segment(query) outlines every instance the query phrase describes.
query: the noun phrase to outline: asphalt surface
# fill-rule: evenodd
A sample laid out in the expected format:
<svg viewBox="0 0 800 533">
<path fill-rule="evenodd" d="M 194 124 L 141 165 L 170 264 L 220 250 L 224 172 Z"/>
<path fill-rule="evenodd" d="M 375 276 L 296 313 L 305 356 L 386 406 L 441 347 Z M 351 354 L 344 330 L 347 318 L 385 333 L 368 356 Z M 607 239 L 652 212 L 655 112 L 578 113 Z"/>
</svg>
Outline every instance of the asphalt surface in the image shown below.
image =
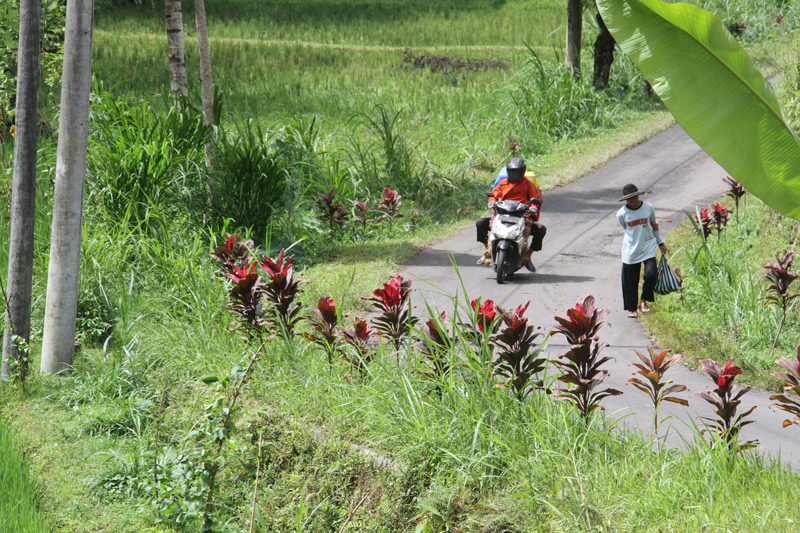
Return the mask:
<svg viewBox="0 0 800 533">
<path fill-rule="evenodd" d="M 544 193 L 541 222 L 548 227 L 543 249 L 532 256 L 538 272 L 518 271 L 512 280 L 503 285 L 496 284 L 493 269 L 475 264 L 482 247 L 476 242 L 474 227 L 459 231 L 446 240 L 423 249 L 399 273 L 414 280 L 416 313 L 426 310 L 420 296 L 434 307 L 452 314 L 452 296 L 491 299 L 504 308 L 512 309 L 530 300 L 527 315 L 530 323 L 549 329 L 556 316 L 566 316 L 566 310 L 590 294 L 595 296 L 596 304 L 611 311 L 605 318 L 612 326 L 601 329 L 600 340 L 611 345 L 603 353 L 616 359 L 604 366 L 611 374 L 603 384 L 623 391 L 623 395 L 604 399 L 606 414 L 648 434 L 652 424 L 653 408 L 645 394 L 626 384 L 633 369 L 629 364 L 638 360 L 632 349 L 646 353 L 646 345 L 654 346 L 638 320 L 629 318 L 623 308 L 620 284 L 622 230 L 614 215 L 623 204 L 619 201 L 624 184 L 634 183 L 647 194 L 642 198 L 654 205 L 662 235 L 687 218 L 682 209 L 694 212 L 695 205 L 706 205 L 720 198 L 728 189 L 722 180 L 727 174 L 677 125 L 622 154 L 597 170 L 567 185 Z M 681 446 L 695 439 L 695 426 L 703 426 L 699 416 L 715 417 L 711 406 L 695 394 L 709 389 L 712 383 L 708 377 L 683 365 L 676 365 L 666 375 L 690 389 L 680 395 L 690 400 L 688 409 L 665 401 L 659 411 L 659 435 L 666 438 L 667 446 Z M 797 427 L 782 428 L 783 414 L 770 410 L 769 392 L 753 390 L 744 396 L 741 408 L 758 407 L 749 417 L 756 421 L 742 429 L 741 440 L 759 439 L 761 452 L 799 468 L 800 450 Z M 567 350 L 562 336 L 555 336 L 549 344 L 549 357 L 554 358 Z M 451 257 L 457 266 L 460 278 L 451 264 Z"/>
</svg>

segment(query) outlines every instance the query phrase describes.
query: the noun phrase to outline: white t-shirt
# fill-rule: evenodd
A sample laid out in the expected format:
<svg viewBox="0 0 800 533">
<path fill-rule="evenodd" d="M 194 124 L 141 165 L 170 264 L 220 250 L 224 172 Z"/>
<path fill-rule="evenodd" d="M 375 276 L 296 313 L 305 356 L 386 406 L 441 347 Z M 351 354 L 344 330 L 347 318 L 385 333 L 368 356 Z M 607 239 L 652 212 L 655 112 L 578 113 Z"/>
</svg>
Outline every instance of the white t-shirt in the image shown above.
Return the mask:
<svg viewBox="0 0 800 533">
<path fill-rule="evenodd" d="M 656 221 L 654 209 L 650 203 L 642 201 L 641 206 L 634 210 L 625 205 L 617 212 L 617 218 L 620 224 L 625 230 L 625 234 L 622 245 L 622 262 L 626 264 L 633 264 L 640 263 L 648 259 L 656 257 L 658 245 L 664 242 L 659 233 L 654 227 Z"/>
</svg>

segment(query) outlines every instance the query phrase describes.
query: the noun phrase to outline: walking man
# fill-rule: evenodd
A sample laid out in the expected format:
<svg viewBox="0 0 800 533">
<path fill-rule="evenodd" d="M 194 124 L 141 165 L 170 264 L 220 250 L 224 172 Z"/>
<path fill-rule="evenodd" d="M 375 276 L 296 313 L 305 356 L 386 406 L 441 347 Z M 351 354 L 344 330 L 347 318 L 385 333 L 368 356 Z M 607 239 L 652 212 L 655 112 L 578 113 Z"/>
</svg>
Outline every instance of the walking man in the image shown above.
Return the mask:
<svg viewBox="0 0 800 533">
<path fill-rule="evenodd" d="M 653 205 L 638 198 L 641 194 L 635 184 L 626 184 L 623 189 L 623 197 L 619 200 L 627 203 L 617 212 L 617 219 L 625 231 L 622 247 L 622 272 L 621 277 L 624 308 L 632 319 L 637 317 L 639 311 L 646 313 L 650 311 L 647 302 L 654 302 L 654 289 L 657 279 L 656 255 L 659 248 L 662 254 L 666 254 L 666 248 L 660 235 Z M 642 265 L 644 265 L 643 285 L 640 302 L 638 295 L 639 278 Z"/>
</svg>

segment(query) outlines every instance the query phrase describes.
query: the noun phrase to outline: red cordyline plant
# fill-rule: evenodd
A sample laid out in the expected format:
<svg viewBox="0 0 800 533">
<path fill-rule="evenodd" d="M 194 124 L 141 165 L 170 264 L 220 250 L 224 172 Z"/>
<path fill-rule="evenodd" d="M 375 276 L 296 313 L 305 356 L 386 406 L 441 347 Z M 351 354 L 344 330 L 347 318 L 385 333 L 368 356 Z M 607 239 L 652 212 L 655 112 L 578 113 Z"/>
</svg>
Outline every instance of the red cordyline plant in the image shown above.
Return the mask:
<svg viewBox="0 0 800 533">
<path fill-rule="evenodd" d="M 223 277 L 230 279 L 233 283 L 228 292 L 227 309 L 235 318 L 237 326 L 245 335 L 248 340 L 259 338 L 267 331 L 268 323 L 268 317 L 262 307 L 262 302 L 264 294 L 263 283 L 260 276 L 255 270 L 256 264 L 245 260 L 241 269 L 235 265 L 230 265 L 229 271 L 223 274 Z"/>
<path fill-rule="evenodd" d="M 608 345 L 598 342 L 598 330 L 609 323 L 600 320 L 610 311 L 603 308 L 595 308 L 594 297 L 590 295 L 581 303 L 577 303 L 575 307 L 567 311 L 568 318 L 554 317 L 559 324 L 552 331 L 565 336 L 571 348 L 567 353 L 561 355 L 553 363 L 564 373 L 557 379 L 567 387 L 558 389 L 558 396 L 572 402 L 587 421 L 594 410 L 601 407 L 599 402 L 606 397 L 623 393 L 615 389 L 596 390 L 610 373 L 600 367 L 612 358 L 599 356 L 600 351 Z"/>
<path fill-rule="evenodd" d="M 303 334 L 307 339 L 322 348 L 326 354 L 328 359 L 329 367 L 332 368 L 334 357 L 337 353 L 339 349 L 338 344 L 339 337 L 337 332 L 338 320 L 338 315 L 335 303 L 332 297 L 321 297 L 318 302 L 316 309 L 310 308 L 311 316 L 305 319 L 311 323 L 312 332 Z"/>
<path fill-rule="evenodd" d="M 792 301 L 798 297 L 798 294 L 790 294 L 790 290 L 793 283 L 799 276 L 791 270 L 793 262 L 794 252 L 788 252 L 782 257 L 776 253 L 776 261 L 767 262 L 763 267 L 762 275 L 759 279 L 771 283 L 767 288 L 768 293 L 765 299 L 768 305 L 772 304 L 778 306 L 782 312 L 782 317 L 774 340 L 772 349 L 774 350 L 785 322 L 788 310 Z"/>
<path fill-rule="evenodd" d="M 782 358 L 775 361 L 775 363 L 786 371 L 786 373 L 776 372 L 770 374 L 784 382 L 783 389 L 784 392 L 794 392 L 795 395 L 800 395 L 800 343 L 796 348 L 796 359 Z M 800 425 L 800 402 L 796 399 L 788 397 L 784 394 L 778 394 L 770 396 L 770 400 L 779 402 L 771 407 L 773 411 L 781 410 L 790 414 L 792 418 L 784 419 L 783 424 L 784 428 L 793 424 Z"/>
<path fill-rule="evenodd" d="M 391 224 L 395 219 L 402 218 L 403 214 L 399 212 L 402 197 L 397 192 L 387 187 L 383 189 L 384 198 L 376 208 L 383 213 L 375 220 L 379 222 L 384 221 L 388 222 Z"/>
<path fill-rule="evenodd" d="M 757 445 L 758 441 L 749 441 L 743 444 L 738 444 L 738 436 L 741 428 L 753 421 L 743 421 L 757 407 L 754 406 L 742 414 L 736 415 L 743 395 L 750 391 L 752 387 L 740 388 L 734 395 L 734 380 L 736 376 L 743 373 L 740 368 L 732 365 L 732 359 L 723 367 L 711 359 L 706 359 L 701 361 L 702 368 L 710 377 L 717 387 L 697 394 L 715 408 L 716 419 L 705 417 L 699 417 L 705 421 L 710 422 L 718 435 L 722 438 L 731 450 L 735 449 L 740 450 L 751 448 Z"/>
<path fill-rule="evenodd" d="M 346 209 L 344 205 L 339 203 L 335 203 L 336 188 L 332 188 L 328 193 L 319 192 L 317 196 L 321 197 L 315 203 L 316 207 L 319 212 L 319 219 L 328 223 L 331 231 L 334 229 L 335 225 L 343 226 Z"/>
<path fill-rule="evenodd" d="M 735 204 L 735 213 L 736 218 L 737 222 L 738 220 L 739 203 L 741 199 L 747 192 L 745 188 L 736 180 L 729 176 L 722 178 L 724 182 L 729 185 L 729 190 L 725 195 L 732 198 Z"/>
<path fill-rule="evenodd" d="M 609 324 L 601 319 L 610 312 L 603 308 L 595 308 L 595 301 L 594 297 L 590 295 L 581 302 L 577 303 L 575 307 L 567 311 L 567 318 L 559 317 L 554 318 L 560 324 L 554 327 L 553 332 L 564 335 L 571 346 L 581 344 L 587 340 L 597 340 L 599 329 Z"/>
<path fill-rule="evenodd" d="M 470 301 L 470 305 L 472 312 L 470 314 L 470 321 L 466 323 L 459 323 L 461 332 L 468 341 L 479 351 L 487 343 L 489 335 L 496 333 L 499 326 L 499 314 L 495 307 L 493 300 L 489 299 L 484 302 L 479 298 Z"/>
<path fill-rule="evenodd" d="M 673 395 L 687 390 L 686 385 L 674 384 L 672 379 L 663 380 L 667 370 L 682 359 L 680 354 L 669 355 L 669 349 L 657 353 L 652 347 L 647 346 L 648 356 L 634 350 L 642 363 L 629 363 L 638 370 L 632 373 L 644 378 L 633 377 L 628 380 L 628 384 L 632 385 L 648 395 L 654 407 L 654 416 L 653 427 L 655 438 L 658 442 L 658 411 L 660 404 L 664 401 L 676 403 L 685 406 L 689 405 L 688 400 Z"/>
<path fill-rule="evenodd" d="M 345 356 L 343 358 L 357 368 L 362 376 L 366 373 L 368 364 L 371 362 L 375 352 L 369 345 L 370 340 L 376 332 L 365 320 L 357 320 L 351 329 L 342 329 L 342 335 L 345 343 L 351 346 L 355 351 L 355 357 Z"/>
<path fill-rule="evenodd" d="M 537 340 L 543 333 L 535 333 L 536 327 L 529 325 L 524 315 L 530 303 L 529 302 L 508 313 L 498 306 L 498 310 L 502 315 L 502 325 L 499 333 L 492 334 L 489 339 L 490 344 L 495 347 L 494 373 L 503 379 L 503 385 L 511 387 L 519 401 L 524 400 L 534 387 L 544 389 L 544 382 L 540 380 L 533 383 L 533 387 L 528 386 L 530 379 L 544 370 L 549 362 L 546 358 L 542 356 L 543 350 Z"/>
<path fill-rule="evenodd" d="M 412 316 L 409 303 L 411 280 L 404 280 L 401 275 L 387 282 L 382 287 L 373 291 L 373 297 L 362 299 L 373 302 L 373 307 L 381 311 L 381 315 L 372 319 L 372 323 L 380 336 L 388 337 L 394 345 L 395 350 L 399 351 L 404 339 L 408 337 L 411 327 L 419 320 Z"/>
<path fill-rule="evenodd" d="M 253 248 L 253 240 L 244 241 L 238 234 L 230 235 L 225 234 L 226 239 L 223 245 L 215 247 L 214 251 L 209 254 L 212 259 L 220 268 L 214 273 L 224 277 L 231 271 L 233 266 L 237 266 L 241 267 L 250 257 L 251 251 Z"/>
<path fill-rule="evenodd" d="M 419 372 L 439 384 L 451 370 L 450 349 L 454 346 L 455 342 L 444 324 L 446 320 L 446 312 L 442 311 L 437 318 L 431 318 L 427 320 L 421 331 L 422 335 L 414 346 L 420 349 L 422 356 L 422 362 L 425 368 Z M 437 384 L 437 389 L 441 393 L 441 387 Z"/>
<path fill-rule="evenodd" d="M 727 223 L 729 219 L 730 211 L 729 209 L 723 206 L 719 202 L 715 202 L 711 207 L 710 212 L 712 223 L 711 227 L 717 232 L 718 241 L 723 230 L 727 227 Z"/>
<path fill-rule="evenodd" d="M 704 239 L 709 236 L 713 228 L 713 218 L 708 208 L 698 208 L 694 217 L 696 223 L 695 232 L 698 233 L 702 232 L 702 236 Z"/>
<path fill-rule="evenodd" d="M 350 219 L 354 222 L 358 223 L 362 225 L 362 229 L 366 229 L 368 225 L 371 229 L 376 227 L 373 223 L 368 216 L 369 206 L 368 208 L 369 200 L 368 199 L 364 201 L 354 201 L 353 203 L 357 210 L 356 216 Z"/>
<path fill-rule="evenodd" d="M 285 258 L 285 250 L 282 249 L 275 261 L 264 255 L 260 264 L 270 279 L 263 286 L 264 293 L 273 306 L 277 325 L 283 329 L 287 336 L 291 337 L 295 326 L 300 317 L 301 307 L 293 302 L 302 291 L 299 287 L 302 282 L 292 271 L 292 263 L 294 255 Z"/>
</svg>

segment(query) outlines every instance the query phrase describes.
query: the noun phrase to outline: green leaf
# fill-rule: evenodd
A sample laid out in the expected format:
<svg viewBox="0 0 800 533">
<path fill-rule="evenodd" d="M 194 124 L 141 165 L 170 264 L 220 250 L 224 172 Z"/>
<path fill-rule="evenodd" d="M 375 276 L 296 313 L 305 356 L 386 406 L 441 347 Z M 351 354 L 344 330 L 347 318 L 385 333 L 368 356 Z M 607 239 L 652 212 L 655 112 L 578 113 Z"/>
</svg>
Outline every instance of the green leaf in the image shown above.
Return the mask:
<svg viewBox="0 0 800 533">
<path fill-rule="evenodd" d="M 735 179 L 777 211 L 800 220 L 800 142 L 786 122 L 773 92 L 748 55 L 717 17 L 697 7 L 686 4 L 669 4 L 659 0 L 597 0 L 597 6 L 609 30 L 627 56 L 631 58 L 678 122 L 699 145 Z"/>
</svg>

